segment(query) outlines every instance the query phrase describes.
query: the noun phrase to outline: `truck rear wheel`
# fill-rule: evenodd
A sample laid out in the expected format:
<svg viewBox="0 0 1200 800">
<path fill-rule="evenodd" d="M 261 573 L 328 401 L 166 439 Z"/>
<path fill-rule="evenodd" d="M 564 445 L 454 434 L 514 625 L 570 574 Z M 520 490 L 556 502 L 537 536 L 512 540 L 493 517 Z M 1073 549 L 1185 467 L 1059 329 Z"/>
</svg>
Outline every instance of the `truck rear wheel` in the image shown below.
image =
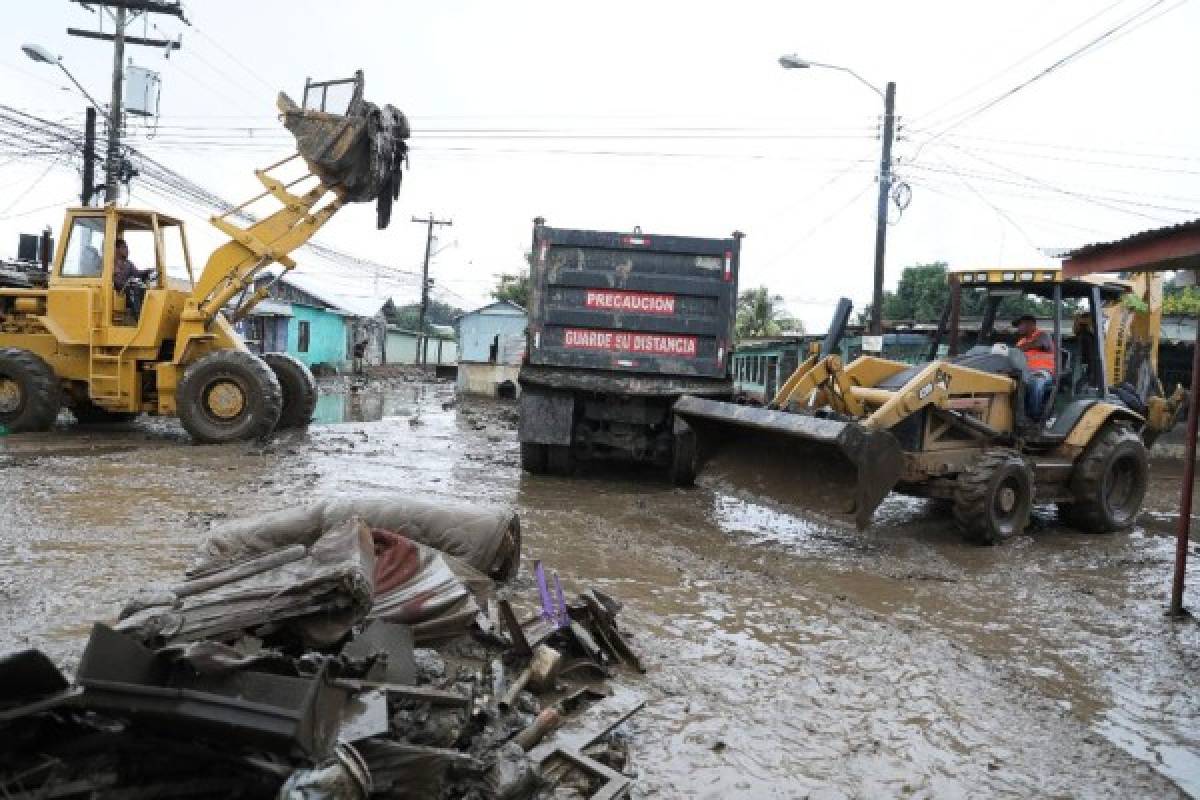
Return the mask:
<svg viewBox="0 0 1200 800">
<path fill-rule="evenodd" d="M 188 367 L 179 382 L 176 394 L 178 415 L 185 429 L 196 442 L 214 444 L 253 439 L 264 439 L 272 433 L 279 422 L 282 406 L 282 389 L 273 371 L 263 360 L 250 353 L 236 350 L 223 350 L 206 355 Z"/>
<path fill-rule="evenodd" d="M 547 445 L 530 442 L 520 442 L 521 463 L 522 468 L 532 474 L 545 474 L 547 470 Z"/>
<path fill-rule="evenodd" d="M 47 363 L 35 353 L 19 348 L 0 348 L 0 424 L 13 433 L 47 431 L 54 425 L 62 405 L 62 391 L 61 382 Z"/>
<path fill-rule="evenodd" d="M 305 428 L 312 420 L 316 406 L 318 393 L 315 379 L 307 366 L 297 359 L 285 353 L 269 353 L 262 356 L 262 360 L 270 367 L 280 385 L 282 392 L 282 408 L 277 429 Z"/>
<path fill-rule="evenodd" d="M 1033 501 L 1033 476 L 1029 467 L 1016 451 L 1005 449 L 995 449 L 984 452 L 975 463 L 958 477 L 954 497 L 954 515 L 967 540 L 981 544 L 992 545 L 1022 533 L 1028 523 Z"/>
<path fill-rule="evenodd" d="M 1131 527 L 1140 511 L 1148 483 L 1148 464 L 1145 445 L 1136 433 L 1126 425 L 1109 424 L 1095 436 L 1075 466 L 1070 484 L 1074 502 L 1060 505 L 1060 512 L 1071 526 L 1088 533 L 1104 533 Z"/>
</svg>

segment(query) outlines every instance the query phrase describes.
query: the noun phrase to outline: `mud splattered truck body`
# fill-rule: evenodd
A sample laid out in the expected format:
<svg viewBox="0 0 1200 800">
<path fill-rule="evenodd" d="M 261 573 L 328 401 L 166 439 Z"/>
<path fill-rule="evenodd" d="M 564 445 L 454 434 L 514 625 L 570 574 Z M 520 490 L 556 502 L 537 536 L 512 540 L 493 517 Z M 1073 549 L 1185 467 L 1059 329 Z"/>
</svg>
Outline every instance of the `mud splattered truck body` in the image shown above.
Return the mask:
<svg viewBox="0 0 1200 800">
<path fill-rule="evenodd" d="M 685 422 L 670 413 L 674 401 L 682 394 L 728 397 L 732 395 L 731 360 L 739 267 L 740 233 L 721 239 L 553 228 L 538 218 L 533 231 L 527 348 L 519 379 L 521 387 L 519 430 L 523 466 L 531 472 L 570 473 L 579 461 L 619 460 L 651 463 L 668 469 L 675 483 L 690 484 L 695 474 L 695 436 Z"/>
</svg>

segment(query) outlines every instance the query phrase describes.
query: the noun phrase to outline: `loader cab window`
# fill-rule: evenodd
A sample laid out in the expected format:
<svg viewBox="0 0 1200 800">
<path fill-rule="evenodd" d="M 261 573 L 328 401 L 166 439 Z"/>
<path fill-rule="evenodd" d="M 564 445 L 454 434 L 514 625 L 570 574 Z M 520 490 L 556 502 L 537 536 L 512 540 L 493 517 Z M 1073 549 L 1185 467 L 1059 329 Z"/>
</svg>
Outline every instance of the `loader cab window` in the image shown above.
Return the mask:
<svg viewBox="0 0 1200 800">
<path fill-rule="evenodd" d="M 76 218 L 69 234 L 64 258 L 60 274 L 64 277 L 98 277 L 102 274 L 105 242 L 105 217 Z"/>
<path fill-rule="evenodd" d="M 166 225 L 160 219 L 160 228 L 163 250 L 163 261 L 168 277 L 192 282 L 192 273 L 183 235 L 183 229 L 181 225 Z"/>
<path fill-rule="evenodd" d="M 139 271 L 151 270 L 150 276 L 145 282 L 148 288 L 155 288 L 159 286 L 157 259 L 153 229 L 149 227 L 127 225 L 121 229 L 119 237 L 125 241 L 128 247 L 128 258 Z"/>
</svg>

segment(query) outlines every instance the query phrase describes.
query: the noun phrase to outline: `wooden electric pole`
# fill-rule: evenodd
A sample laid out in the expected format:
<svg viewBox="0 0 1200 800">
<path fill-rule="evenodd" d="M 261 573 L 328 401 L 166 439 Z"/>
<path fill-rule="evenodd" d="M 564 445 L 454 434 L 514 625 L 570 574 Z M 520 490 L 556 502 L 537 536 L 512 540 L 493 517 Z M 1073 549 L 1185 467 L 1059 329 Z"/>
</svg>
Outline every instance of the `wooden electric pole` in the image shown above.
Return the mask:
<svg viewBox="0 0 1200 800">
<path fill-rule="evenodd" d="M 121 151 L 122 109 L 124 82 L 124 49 L 126 43 L 170 49 L 180 49 L 179 40 L 152 39 L 140 37 L 126 37 L 126 26 L 140 14 L 161 13 L 184 19 L 181 3 L 168 0 L 73 0 L 91 11 L 93 6 L 100 6 L 103 13 L 109 13 L 115 24 L 114 34 L 70 28 L 66 29 L 68 35 L 113 42 L 113 69 L 107 131 L 106 158 L 105 203 L 114 203 L 118 201 L 119 181 L 123 164 Z"/>
<path fill-rule="evenodd" d="M 888 206 L 892 180 L 892 162 L 891 155 L 894 133 L 895 82 L 887 82 L 884 97 L 885 105 L 883 122 L 881 158 L 880 162 L 874 261 L 874 275 L 872 309 L 870 324 L 870 334 L 880 337 L 883 333 L 883 319 L 884 275 Z"/>
<path fill-rule="evenodd" d="M 437 220 L 431 211 L 426 218 L 413 217 L 412 222 L 427 225 L 427 231 L 422 272 L 421 294 L 419 312 L 417 344 L 418 342 L 418 351 L 416 363 L 424 365 L 426 361 L 426 350 L 427 346 L 425 332 L 430 287 L 429 268 L 432 246 L 434 225 L 441 225 L 449 226 L 453 224 L 452 220 Z"/>
</svg>

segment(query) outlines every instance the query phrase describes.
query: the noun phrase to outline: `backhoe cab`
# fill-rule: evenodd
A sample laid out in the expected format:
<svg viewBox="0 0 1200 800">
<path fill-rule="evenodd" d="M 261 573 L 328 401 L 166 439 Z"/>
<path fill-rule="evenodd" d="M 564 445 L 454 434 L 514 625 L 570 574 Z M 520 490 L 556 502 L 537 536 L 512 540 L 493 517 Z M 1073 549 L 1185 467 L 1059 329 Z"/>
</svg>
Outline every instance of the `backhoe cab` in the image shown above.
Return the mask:
<svg viewBox="0 0 1200 800">
<path fill-rule="evenodd" d="M 1186 399 L 1181 389 L 1167 399 L 1153 378 L 1157 355 L 1160 285 L 1153 276 L 1136 283 L 1090 278 L 1064 280 L 1057 269 L 1031 271 L 981 270 L 951 274 L 952 296 L 926 363 L 915 366 L 866 354 L 845 366 L 829 344 L 798 367 L 767 408 L 744 407 L 695 397 L 681 397 L 674 410 L 708 439 L 762 454 L 786 442 L 805 455 L 793 478 L 799 483 L 822 481 L 837 471 L 832 461 L 815 458 L 811 447 L 832 451 L 849 476 L 849 509 L 860 528 L 867 525 L 880 502 L 892 491 L 952 501 L 956 519 L 969 538 L 991 544 L 1024 530 L 1033 503 L 1057 503 L 1063 515 L 1080 529 L 1099 532 L 1130 526 L 1140 509 L 1147 482 L 1146 440 L 1171 427 Z M 1047 370 L 1030 368 L 1004 313 L 1019 296 L 1050 301 L 1049 337 L 1054 346 Z M 974 344 L 959 354 L 957 321 L 969 299 L 983 313 Z M 979 289 L 982 297 L 964 298 L 963 289 Z"/>
<path fill-rule="evenodd" d="M 345 203 L 377 201 L 379 227 L 386 226 L 406 155 L 407 122 L 391 105 L 380 108 L 362 100 L 362 72 L 350 80 L 307 84 L 303 107 L 281 94 L 277 103 L 285 125 L 297 138 L 297 153 L 255 173 L 265 191 L 210 221 L 228 240 L 211 253 L 201 273 L 195 275 L 182 222 L 160 212 L 107 206 L 68 209 L 46 289 L 0 288 L 0 425 L 13 432 L 48 430 L 65 403 L 80 423 L 125 421 L 139 414 L 177 415 L 195 441 L 213 443 L 266 437 L 275 429 L 307 425 L 316 403 L 315 381 L 306 366 L 284 353 L 254 355 L 232 326 L 268 295 L 270 285 L 255 284 L 269 266 L 278 265 L 281 275 L 297 265 L 290 253 L 307 242 Z M 128 246 L 128 258 L 145 276 L 145 292 L 139 313 L 115 284 L 118 239 Z M 326 99 L 330 88 L 349 88 L 349 102 L 333 110 Z M 273 201 L 276 210 L 259 219 L 245 210 L 258 201 Z M 278 173 L 289 166 L 295 174 L 284 179 Z"/>
</svg>

